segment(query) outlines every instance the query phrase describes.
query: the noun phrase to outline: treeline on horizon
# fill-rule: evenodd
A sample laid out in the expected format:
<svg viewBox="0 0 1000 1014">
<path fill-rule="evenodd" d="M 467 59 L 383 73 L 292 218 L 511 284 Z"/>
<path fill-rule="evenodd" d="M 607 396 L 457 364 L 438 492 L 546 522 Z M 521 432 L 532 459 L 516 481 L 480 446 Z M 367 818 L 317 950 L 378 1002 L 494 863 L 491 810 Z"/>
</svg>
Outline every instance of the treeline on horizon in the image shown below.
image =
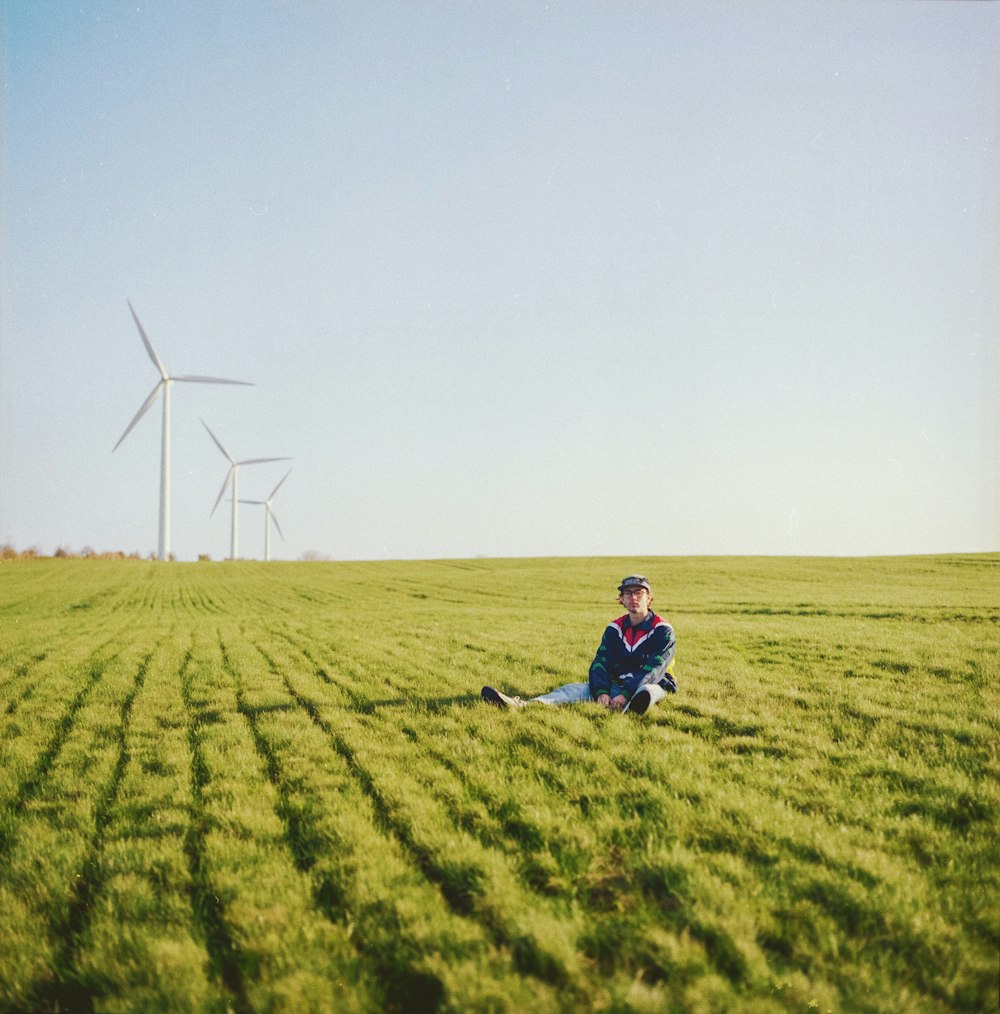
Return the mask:
<svg viewBox="0 0 1000 1014">
<path fill-rule="evenodd" d="M 58 547 L 51 555 L 43 553 L 37 545 L 20 551 L 8 541 L 0 546 L 0 562 L 58 559 L 125 560 L 148 560 L 155 561 L 159 558 L 154 550 L 144 556 L 136 551 L 128 553 L 118 550 L 98 552 L 88 545 L 77 552 L 63 546 Z M 307 550 L 299 557 L 300 561 L 310 562 L 329 561 L 331 557 L 316 550 Z M 197 558 L 198 562 L 211 562 L 212 558 L 209 554 L 199 554 Z M 168 557 L 171 562 L 177 561 L 172 552 Z"/>
<path fill-rule="evenodd" d="M 20 551 L 10 543 L 5 543 L 0 548 L 0 561 L 55 559 L 68 559 L 139 560 L 151 558 L 155 558 L 155 553 L 151 553 L 148 557 L 143 557 L 138 551 L 127 554 L 122 551 L 110 551 L 98 552 L 91 547 L 86 546 L 77 553 L 63 546 L 58 547 L 54 553 L 50 555 L 44 554 L 36 545 Z"/>
</svg>

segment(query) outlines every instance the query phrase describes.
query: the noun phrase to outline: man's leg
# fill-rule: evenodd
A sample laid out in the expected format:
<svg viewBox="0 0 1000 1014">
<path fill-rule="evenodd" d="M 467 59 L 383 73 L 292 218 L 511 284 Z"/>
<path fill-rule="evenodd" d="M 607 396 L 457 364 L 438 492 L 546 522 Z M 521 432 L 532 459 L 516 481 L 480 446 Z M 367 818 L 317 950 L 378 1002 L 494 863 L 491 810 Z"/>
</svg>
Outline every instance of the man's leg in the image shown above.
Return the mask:
<svg viewBox="0 0 1000 1014">
<path fill-rule="evenodd" d="M 483 686 L 481 696 L 486 702 L 502 708 L 518 708 L 534 703 L 539 703 L 551 705 L 558 705 L 588 701 L 592 700 L 589 683 L 570 683 L 556 688 L 548 693 L 525 700 L 519 697 L 504 694 L 492 686 Z"/>
<path fill-rule="evenodd" d="M 556 688 L 548 693 L 531 698 L 529 702 L 534 702 L 555 705 L 583 702 L 593 700 L 588 682 L 582 683 L 571 683 Z"/>
<path fill-rule="evenodd" d="M 506 708 L 518 708 L 523 707 L 528 703 L 518 696 L 506 695 L 494 687 L 486 685 L 482 687 L 481 696 L 484 701 L 497 707 Z"/>
<path fill-rule="evenodd" d="M 667 691 L 658 683 L 651 683 L 640 686 L 626 705 L 623 711 L 638 715 L 642 715 L 666 695 Z"/>
</svg>

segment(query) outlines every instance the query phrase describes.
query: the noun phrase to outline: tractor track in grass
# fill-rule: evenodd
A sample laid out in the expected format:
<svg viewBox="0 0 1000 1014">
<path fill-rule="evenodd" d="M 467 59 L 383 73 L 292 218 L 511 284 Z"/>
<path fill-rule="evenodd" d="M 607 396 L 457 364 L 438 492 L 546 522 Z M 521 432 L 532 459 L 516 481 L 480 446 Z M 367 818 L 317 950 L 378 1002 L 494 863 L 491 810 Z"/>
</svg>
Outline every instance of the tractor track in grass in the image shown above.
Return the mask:
<svg viewBox="0 0 1000 1014">
<path fill-rule="evenodd" d="M 9 697 L 3 712 L 5 717 L 13 716 L 24 702 L 30 699 L 34 693 L 38 682 L 28 682 L 22 687 L 17 686 L 27 679 L 28 675 L 48 657 L 48 651 L 41 651 L 30 656 L 30 658 L 15 665 L 11 674 L 0 686 L 0 696 Z"/>
<path fill-rule="evenodd" d="M 56 964 L 56 978 L 39 989 L 34 1006 L 38 1009 L 79 1011 L 88 1012 L 95 1010 L 92 997 L 76 972 L 76 965 L 79 943 L 90 919 L 93 907 L 103 888 L 102 855 L 104 848 L 106 831 L 130 757 L 128 742 L 131 716 L 135 699 L 141 691 L 155 650 L 146 654 L 138 666 L 130 688 L 119 707 L 119 722 L 116 732 L 118 754 L 111 776 L 102 788 L 95 805 L 93 833 L 62 924 L 53 928 L 53 935 L 61 941 Z"/>
<path fill-rule="evenodd" d="M 275 709 L 255 707 L 248 702 L 240 675 L 222 645 L 223 665 L 235 683 L 237 711 L 245 719 L 257 753 L 278 799 L 276 814 L 282 825 L 285 844 L 299 872 L 310 878 L 312 898 L 317 910 L 332 924 L 346 925 L 349 906 L 342 887 L 316 869 L 320 853 L 321 835 L 308 814 L 309 808 L 295 805 L 289 783 L 284 774 L 279 754 L 260 726 L 259 716 Z M 388 1010 L 411 1010 L 415 1012 L 436 1010 L 443 995 L 443 986 L 436 976 L 411 968 L 402 973 L 397 956 L 387 952 L 384 943 L 365 939 L 363 933 L 353 932 L 351 941 L 358 959 L 371 968 L 385 992 L 385 1005 Z M 259 644 L 253 644 L 273 672 L 278 675 L 276 664 Z M 290 692 L 288 708 L 302 713 L 301 705 Z"/>
<path fill-rule="evenodd" d="M 194 649 L 188 649 L 178 671 L 182 699 L 187 716 L 187 739 L 191 760 L 191 781 L 190 822 L 183 842 L 190 879 L 190 900 L 195 919 L 203 935 L 211 965 L 224 986 L 231 994 L 236 1014 L 250 1014 L 252 1009 L 248 999 L 240 961 L 240 953 L 226 919 L 225 907 L 211 881 L 211 871 L 206 854 L 206 838 L 211 822 L 202 796 L 211 777 L 203 752 L 199 727 L 201 713 L 193 697 L 191 667 Z"/>
<path fill-rule="evenodd" d="M 349 742 L 322 715 L 316 703 L 294 687 L 269 653 L 258 644 L 257 648 L 274 674 L 280 677 L 288 693 L 329 740 L 334 750 L 344 761 L 363 794 L 368 800 L 384 834 L 393 838 L 429 882 L 435 885 L 447 907 L 458 917 L 474 920 L 495 944 L 510 953 L 512 962 L 519 973 L 576 995 L 582 988 L 555 956 L 539 949 L 537 942 L 506 923 L 504 917 L 487 902 L 482 894 L 479 870 L 442 860 L 431 847 L 421 843 L 408 822 L 394 813 L 395 808 Z M 360 703 L 356 695 L 329 675 L 323 667 L 314 667 L 313 676 L 327 685 L 343 692 L 355 703 Z M 287 638 L 311 662 L 309 655 Z"/>
<path fill-rule="evenodd" d="M 27 804 L 39 793 L 75 724 L 77 714 L 86 703 L 95 686 L 99 683 L 108 667 L 116 656 L 107 659 L 90 663 L 84 684 L 77 692 L 55 725 L 53 734 L 39 755 L 30 773 L 20 782 L 13 797 L 4 809 L 15 821 L 23 812 Z M 4 857 L 9 856 L 11 843 L 16 832 L 12 826 L 14 822 L 8 819 L 0 827 L 0 867 L 4 862 Z"/>
<path fill-rule="evenodd" d="M 32 699 L 45 678 L 45 674 L 39 674 L 37 670 L 57 665 L 60 655 L 52 649 L 47 647 L 33 653 L 26 659 L 16 664 L 11 675 L 0 684 L 0 696 L 5 696 L 9 698 L 2 715 L 8 717 L 15 715 L 23 704 Z M 110 645 L 119 643 L 117 636 L 106 639 L 90 653 L 91 660 L 99 657 Z M 108 663 L 114 659 L 109 657 Z M 19 687 L 20 682 L 25 684 Z"/>
</svg>

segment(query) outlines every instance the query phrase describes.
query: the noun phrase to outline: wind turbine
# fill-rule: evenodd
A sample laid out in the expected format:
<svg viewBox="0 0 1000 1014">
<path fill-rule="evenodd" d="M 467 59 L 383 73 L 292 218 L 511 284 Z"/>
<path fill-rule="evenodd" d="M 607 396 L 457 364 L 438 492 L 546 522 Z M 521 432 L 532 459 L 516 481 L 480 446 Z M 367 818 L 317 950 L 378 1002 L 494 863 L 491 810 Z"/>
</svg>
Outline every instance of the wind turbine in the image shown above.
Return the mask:
<svg viewBox="0 0 1000 1014">
<path fill-rule="evenodd" d="M 269 496 L 265 501 L 247 500 L 241 500 L 241 503 L 265 506 L 265 561 L 270 561 L 270 524 L 272 520 L 279 534 L 283 540 L 283 535 L 281 531 L 280 526 L 271 506 L 271 502 L 278 490 L 291 472 L 291 468 L 274 488 Z"/>
<path fill-rule="evenodd" d="M 217 446 L 230 463 L 230 467 L 210 516 L 213 515 L 231 480 L 232 484 L 231 548 L 230 559 L 237 560 L 238 538 L 238 471 L 240 466 L 245 465 L 290 460 L 290 457 L 276 457 L 236 461 L 225 449 L 218 439 L 202 419 L 203 425 Z"/>
<path fill-rule="evenodd" d="M 128 426 L 113 449 L 113 453 L 152 405 L 161 389 L 163 390 L 163 404 L 161 450 L 161 467 L 158 556 L 163 561 L 169 560 L 170 552 L 170 396 L 172 382 L 193 382 L 255 386 L 251 383 L 196 375 L 172 376 L 168 374 L 147 336 L 129 300 L 128 305 L 146 350 L 160 374 L 161 378 Z"/>
</svg>

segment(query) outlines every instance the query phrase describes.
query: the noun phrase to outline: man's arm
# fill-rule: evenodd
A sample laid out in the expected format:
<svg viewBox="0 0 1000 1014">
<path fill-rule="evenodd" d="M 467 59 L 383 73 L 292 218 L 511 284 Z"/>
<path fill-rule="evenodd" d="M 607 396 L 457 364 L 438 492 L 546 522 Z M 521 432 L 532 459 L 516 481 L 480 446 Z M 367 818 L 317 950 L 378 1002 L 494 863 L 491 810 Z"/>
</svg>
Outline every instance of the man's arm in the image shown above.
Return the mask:
<svg viewBox="0 0 1000 1014">
<path fill-rule="evenodd" d="M 607 663 L 610 643 L 611 624 L 605 630 L 596 654 L 589 671 L 589 682 L 591 694 L 595 700 L 601 695 L 609 695 L 611 687 L 611 679 Z"/>
</svg>

